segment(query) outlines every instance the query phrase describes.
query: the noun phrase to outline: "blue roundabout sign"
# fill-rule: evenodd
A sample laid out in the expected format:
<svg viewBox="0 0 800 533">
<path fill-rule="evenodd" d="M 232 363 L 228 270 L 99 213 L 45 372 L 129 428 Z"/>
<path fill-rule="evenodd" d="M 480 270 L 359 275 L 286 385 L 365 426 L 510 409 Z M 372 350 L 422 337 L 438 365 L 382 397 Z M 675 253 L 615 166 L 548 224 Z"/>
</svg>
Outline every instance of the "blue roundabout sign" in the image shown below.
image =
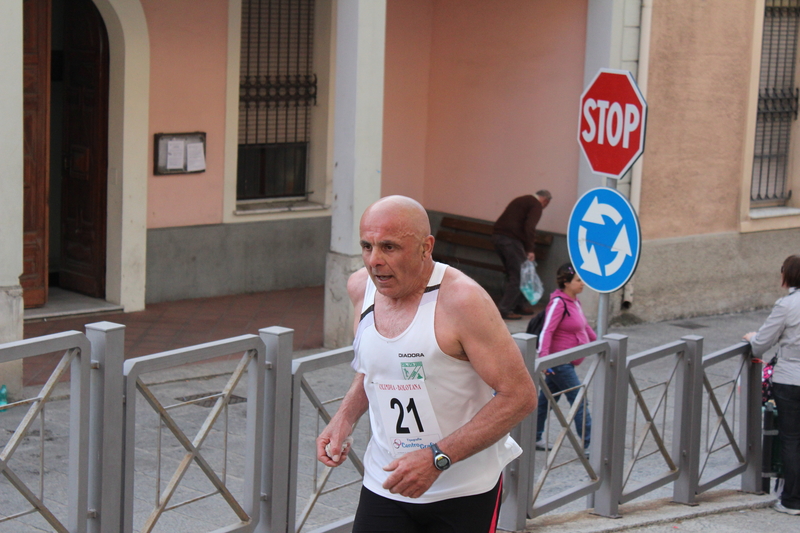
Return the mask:
<svg viewBox="0 0 800 533">
<path fill-rule="evenodd" d="M 638 219 L 629 201 L 615 189 L 600 187 L 586 192 L 577 202 L 570 216 L 567 235 L 567 242 L 571 262 L 587 286 L 600 293 L 609 293 L 618 290 L 630 279 L 637 267 L 641 250 L 641 233 Z"/>
</svg>

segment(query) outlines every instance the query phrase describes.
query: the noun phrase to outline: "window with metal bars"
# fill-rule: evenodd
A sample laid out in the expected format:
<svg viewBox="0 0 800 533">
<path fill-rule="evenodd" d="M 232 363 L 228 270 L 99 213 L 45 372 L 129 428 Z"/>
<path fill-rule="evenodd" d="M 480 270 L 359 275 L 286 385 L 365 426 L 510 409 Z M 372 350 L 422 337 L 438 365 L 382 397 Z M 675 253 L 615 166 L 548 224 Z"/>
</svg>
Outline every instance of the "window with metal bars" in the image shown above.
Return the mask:
<svg viewBox="0 0 800 533">
<path fill-rule="evenodd" d="M 316 102 L 316 77 L 312 69 L 314 22 L 314 0 L 242 0 L 242 11 L 237 190 L 237 200 L 251 200 L 307 196 L 306 176 L 311 123 L 311 108 Z"/>
<path fill-rule="evenodd" d="M 753 170 L 751 186 L 751 206 L 784 205 L 791 195 L 787 178 L 788 173 L 792 124 L 798 115 L 798 90 L 794 83 L 798 38 L 798 22 L 800 18 L 800 0 L 766 0 L 761 55 L 760 79 Z"/>
</svg>

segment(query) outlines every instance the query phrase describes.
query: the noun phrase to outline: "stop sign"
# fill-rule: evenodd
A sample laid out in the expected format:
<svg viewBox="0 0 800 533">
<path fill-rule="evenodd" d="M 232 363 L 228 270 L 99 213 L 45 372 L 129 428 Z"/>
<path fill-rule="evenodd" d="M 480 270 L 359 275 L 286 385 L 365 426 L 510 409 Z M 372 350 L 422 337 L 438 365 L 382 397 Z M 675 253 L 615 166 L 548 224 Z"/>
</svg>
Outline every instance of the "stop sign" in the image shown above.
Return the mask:
<svg viewBox="0 0 800 533">
<path fill-rule="evenodd" d="M 629 71 L 606 69 L 601 69 L 583 93 L 580 100 L 580 114 L 578 140 L 582 150 L 593 172 L 618 179 L 622 177 L 643 152 L 644 148 L 646 115 L 647 105 Z"/>
</svg>

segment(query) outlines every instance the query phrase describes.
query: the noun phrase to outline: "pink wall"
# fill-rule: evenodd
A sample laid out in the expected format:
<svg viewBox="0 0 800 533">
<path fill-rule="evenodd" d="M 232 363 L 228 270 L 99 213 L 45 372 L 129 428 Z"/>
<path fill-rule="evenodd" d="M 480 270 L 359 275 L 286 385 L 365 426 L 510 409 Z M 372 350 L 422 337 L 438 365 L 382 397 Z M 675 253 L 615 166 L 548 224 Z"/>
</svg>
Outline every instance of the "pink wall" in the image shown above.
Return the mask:
<svg viewBox="0 0 800 533">
<path fill-rule="evenodd" d="M 227 0 L 205 0 L 200 4 L 194 0 L 141 0 L 149 28 L 151 60 L 150 83 L 150 162 L 152 158 L 152 134 L 203 131 L 207 134 L 206 158 L 207 171 L 199 174 L 153 176 L 151 163 L 148 185 L 148 228 L 218 223 L 222 221 L 223 173 L 227 53 Z"/>
<path fill-rule="evenodd" d="M 411 35 L 415 30 L 425 37 L 427 23 L 419 21 L 431 12 L 430 60 L 414 60 L 425 53 L 425 38 L 413 42 L 413 50 L 402 48 L 387 37 L 387 77 L 384 149 L 383 192 L 418 195 L 420 182 L 423 186 L 422 203 L 430 209 L 490 220 L 494 220 L 513 197 L 547 187 L 555 198 L 543 217 L 540 228 L 565 233 L 569 213 L 576 198 L 579 149 L 577 143 L 578 102 L 582 88 L 587 0 L 536 2 L 528 0 L 415 0 L 413 7 L 404 0 L 389 0 L 387 36 Z M 427 127 L 421 132 L 418 117 L 407 117 L 414 112 L 427 115 Z M 427 75 L 427 106 L 419 99 Z M 419 162 L 420 145 L 425 148 L 424 163 Z"/>
<path fill-rule="evenodd" d="M 432 0 L 388 0 L 387 5 L 387 26 L 386 31 L 383 152 L 382 157 L 382 195 L 402 194 L 423 202 L 428 114 L 429 78 L 431 46 Z"/>
</svg>

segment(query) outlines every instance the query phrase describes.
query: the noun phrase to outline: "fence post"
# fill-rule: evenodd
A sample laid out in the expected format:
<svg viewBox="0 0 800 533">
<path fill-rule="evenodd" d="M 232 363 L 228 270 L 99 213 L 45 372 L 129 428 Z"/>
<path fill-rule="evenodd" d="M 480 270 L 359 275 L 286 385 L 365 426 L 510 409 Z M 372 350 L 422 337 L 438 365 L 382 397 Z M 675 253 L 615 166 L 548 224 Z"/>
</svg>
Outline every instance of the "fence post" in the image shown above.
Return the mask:
<svg viewBox="0 0 800 533">
<path fill-rule="evenodd" d="M 624 447 L 626 430 L 627 394 L 627 336 L 609 333 L 602 338 L 609 343 L 609 352 L 604 355 L 605 362 L 598 369 L 599 375 L 593 397 L 594 405 L 601 408 L 593 415 L 591 452 L 590 461 L 601 480 L 598 490 L 589 497 L 589 506 L 593 506 L 595 514 L 611 518 L 617 518 L 622 486 L 624 459 Z"/>
<path fill-rule="evenodd" d="M 534 458 L 536 423 L 537 414 L 535 409 L 517 426 L 511 432 L 511 436 L 523 449 L 522 455 L 510 463 L 505 469 L 503 483 L 506 496 L 500 511 L 498 526 L 501 530 L 512 531 L 524 531 L 526 527 L 526 519 L 532 506 L 532 496 L 535 465 Z M 537 355 L 536 346 L 537 337 L 526 333 L 517 333 L 512 336 L 523 354 L 524 362 L 529 373 L 533 378 Z"/>
<path fill-rule="evenodd" d="M 105 321 L 85 325 L 86 335 L 91 344 L 89 451 L 90 458 L 88 472 L 89 488 L 87 532 L 92 533 L 117 533 L 123 530 L 122 518 L 123 459 L 124 455 L 123 390 L 123 370 L 125 326 Z"/>
<path fill-rule="evenodd" d="M 745 375 L 745 382 L 741 388 L 741 413 L 744 418 L 740 426 L 740 442 L 744 442 L 746 446 L 745 456 L 746 464 L 746 470 L 742 473 L 741 484 L 741 490 L 745 492 L 762 494 L 762 439 L 761 435 L 762 423 L 762 384 L 762 363 L 753 361 L 749 345 L 742 356 L 747 359 L 747 371 Z"/>
<path fill-rule="evenodd" d="M 679 476 L 675 481 L 673 488 L 673 501 L 688 505 L 697 505 L 696 497 L 699 480 L 699 472 L 702 408 L 703 372 L 703 336 L 689 335 L 681 338 L 688 347 L 677 376 L 678 393 L 676 393 L 673 418 L 675 427 L 681 432 L 673 441 L 672 458 L 678 462 Z"/>
<path fill-rule="evenodd" d="M 292 372 L 293 329 L 274 326 L 259 330 L 260 336 L 266 347 L 266 372 L 264 400 L 264 429 L 262 463 L 262 482 L 259 521 L 253 533 L 287 533 L 289 521 L 289 499 L 296 496 L 289 493 L 289 474 L 290 460 Z"/>
</svg>

